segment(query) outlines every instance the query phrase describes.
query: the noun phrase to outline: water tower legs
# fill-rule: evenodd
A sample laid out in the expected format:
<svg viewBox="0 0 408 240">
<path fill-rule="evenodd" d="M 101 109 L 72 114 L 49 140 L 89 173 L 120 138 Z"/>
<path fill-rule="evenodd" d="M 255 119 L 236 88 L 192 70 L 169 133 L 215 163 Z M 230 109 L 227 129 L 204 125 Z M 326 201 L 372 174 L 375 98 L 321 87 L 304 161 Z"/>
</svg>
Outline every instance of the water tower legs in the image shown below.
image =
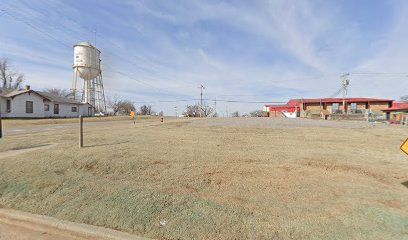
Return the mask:
<svg viewBox="0 0 408 240">
<path fill-rule="evenodd" d="M 76 99 L 77 82 L 78 75 L 77 72 L 77 70 L 75 67 L 74 72 L 73 80 L 72 84 L 71 93 L 74 100 Z"/>
<path fill-rule="evenodd" d="M 106 105 L 105 100 L 104 89 L 102 79 L 102 75 L 98 75 L 95 79 L 90 80 L 86 80 L 84 81 L 84 85 L 82 97 L 82 102 L 91 104 L 93 107 L 96 113 L 102 112 L 106 112 Z"/>
</svg>

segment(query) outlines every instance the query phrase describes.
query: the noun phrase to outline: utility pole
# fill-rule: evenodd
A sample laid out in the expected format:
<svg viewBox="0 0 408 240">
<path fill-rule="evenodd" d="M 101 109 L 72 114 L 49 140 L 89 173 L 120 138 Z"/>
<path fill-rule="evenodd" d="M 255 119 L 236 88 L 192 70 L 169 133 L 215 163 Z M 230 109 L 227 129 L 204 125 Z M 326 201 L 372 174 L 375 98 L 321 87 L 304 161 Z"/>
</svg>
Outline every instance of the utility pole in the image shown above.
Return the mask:
<svg viewBox="0 0 408 240">
<path fill-rule="evenodd" d="M 205 88 L 202 84 L 197 88 L 200 88 L 200 117 L 202 117 L 203 107 L 203 89 L 205 89 Z"/>
<path fill-rule="evenodd" d="M 200 104 L 202 107 L 203 103 L 203 89 L 204 89 L 206 88 L 202 85 L 201 85 L 197 88 L 200 88 Z"/>
<path fill-rule="evenodd" d="M 348 86 L 350 82 L 348 78 L 347 77 L 351 74 L 347 73 L 344 73 L 346 74 L 341 75 L 342 81 L 342 100 L 343 114 L 345 114 L 347 113 L 346 108 L 346 104 L 345 100 L 347 93 Z"/>
<path fill-rule="evenodd" d="M 1 110 L 2 112 L 1 108 L 1 104 L 2 104 L 0 99 L 0 140 L 3 136 L 2 129 L 2 115 Z"/>
<path fill-rule="evenodd" d="M 214 114 L 218 113 L 217 112 L 217 108 L 216 107 L 217 101 L 215 97 L 214 102 Z"/>
</svg>

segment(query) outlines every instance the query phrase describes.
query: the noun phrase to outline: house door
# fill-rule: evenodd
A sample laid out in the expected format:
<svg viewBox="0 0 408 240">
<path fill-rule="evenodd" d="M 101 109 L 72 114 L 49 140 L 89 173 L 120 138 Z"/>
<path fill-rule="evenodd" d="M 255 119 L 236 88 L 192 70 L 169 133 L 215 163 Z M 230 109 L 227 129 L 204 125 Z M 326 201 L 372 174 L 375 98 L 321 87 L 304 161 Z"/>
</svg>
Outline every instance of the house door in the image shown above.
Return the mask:
<svg viewBox="0 0 408 240">
<path fill-rule="evenodd" d="M 54 114 L 59 114 L 59 104 L 54 104 Z"/>
<path fill-rule="evenodd" d="M 88 107 L 88 116 L 92 116 L 92 108 L 90 107 Z"/>
<path fill-rule="evenodd" d="M 386 112 L 386 120 L 389 121 L 390 121 L 390 112 Z"/>
</svg>

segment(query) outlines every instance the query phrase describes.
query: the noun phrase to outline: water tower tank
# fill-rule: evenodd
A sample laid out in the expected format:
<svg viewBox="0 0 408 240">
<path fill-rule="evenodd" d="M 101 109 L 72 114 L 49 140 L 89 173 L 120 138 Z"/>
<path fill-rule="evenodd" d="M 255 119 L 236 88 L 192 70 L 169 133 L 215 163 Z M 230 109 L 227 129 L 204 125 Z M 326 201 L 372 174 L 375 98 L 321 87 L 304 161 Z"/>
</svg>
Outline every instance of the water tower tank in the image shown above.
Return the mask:
<svg viewBox="0 0 408 240">
<path fill-rule="evenodd" d="M 88 42 L 82 42 L 74 46 L 74 63 L 73 67 L 77 69 L 80 77 L 85 80 L 90 80 L 95 78 L 101 73 L 100 66 L 100 51 Z"/>
</svg>

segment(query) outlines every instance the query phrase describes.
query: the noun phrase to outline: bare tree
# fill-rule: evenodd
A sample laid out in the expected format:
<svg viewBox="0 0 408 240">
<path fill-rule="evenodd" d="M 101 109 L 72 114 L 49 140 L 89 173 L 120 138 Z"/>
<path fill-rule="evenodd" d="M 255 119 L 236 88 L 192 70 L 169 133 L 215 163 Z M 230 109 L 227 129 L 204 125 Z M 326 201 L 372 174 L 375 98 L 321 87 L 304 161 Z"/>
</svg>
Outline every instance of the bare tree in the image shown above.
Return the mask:
<svg viewBox="0 0 408 240">
<path fill-rule="evenodd" d="M 263 116 L 263 112 L 259 110 L 255 110 L 251 112 L 250 111 L 250 116 L 253 117 L 262 117 Z"/>
<path fill-rule="evenodd" d="M 68 90 L 66 89 L 53 88 L 49 88 L 44 90 L 45 92 L 53 95 L 65 97 L 69 95 L 70 94 Z"/>
<path fill-rule="evenodd" d="M 194 104 L 196 105 L 188 105 L 186 106 L 186 110 L 183 114 L 184 116 L 191 117 L 199 117 L 200 115 L 200 109 L 198 104 Z"/>
<path fill-rule="evenodd" d="M 129 115 L 131 111 L 135 111 L 135 109 L 136 109 L 134 105 L 131 101 L 127 100 L 119 100 L 118 105 L 118 113 L 122 115 Z"/>
<path fill-rule="evenodd" d="M 200 112 L 202 117 L 207 117 L 214 113 L 214 108 L 208 105 L 201 105 L 197 103 L 198 104 L 192 105 L 187 105 L 186 107 L 186 111 L 182 114 L 189 117 L 200 117 Z"/>
<path fill-rule="evenodd" d="M 18 73 L 17 71 L 13 70 L 9 60 L 6 58 L 4 58 L 0 60 L 0 82 L 2 87 L 4 88 L 8 88 L 15 89 L 20 88 L 25 79 L 24 74 L 22 73 Z"/>
<path fill-rule="evenodd" d="M 405 96 L 401 96 L 399 100 L 402 102 L 408 102 L 408 95 L 403 95 Z"/>
<path fill-rule="evenodd" d="M 208 105 L 203 105 L 201 106 L 200 107 L 200 108 L 202 112 L 203 117 L 208 117 L 214 112 L 214 108 Z"/>
<path fill-rule="evenodd" d="M 108 107 L 112 109 L 113 113 L 113 115 L 117 115 L 119 111 L 119 103 L 120 101 L 118 95 L 114 95 L 113 98 L 107 97 L 107 103 Z"/>
<path fill-rule="evenodd" d="M 240 117 L 240 115 L 238 111 L 232 113 L 232 117 Z"/>
<path fill-rule="evenodd" d="M 140 114 L 143 115 L 151 115 L 153 114 L 152 107 L 151 105 L 142 105 L 140 108 Z"/>
</svg>

